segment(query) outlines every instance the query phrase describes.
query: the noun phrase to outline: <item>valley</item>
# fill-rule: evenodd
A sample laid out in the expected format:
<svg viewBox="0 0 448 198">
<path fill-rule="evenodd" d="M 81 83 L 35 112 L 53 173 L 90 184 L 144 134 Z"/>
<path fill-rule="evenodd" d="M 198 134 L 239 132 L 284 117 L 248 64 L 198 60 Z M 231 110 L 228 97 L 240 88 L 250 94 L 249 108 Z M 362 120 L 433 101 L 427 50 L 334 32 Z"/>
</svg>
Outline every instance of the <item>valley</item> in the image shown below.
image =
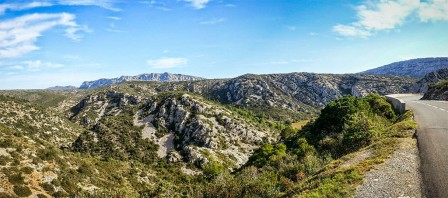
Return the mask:
<svg viewBox="0 0 448 198">
<path fill-rule="evenodd" d="M 30 189 L 32 195 L 43 197 L 118 195 L 122 197 L 168 197 L 184 195 L 191 197 L 212 197 L 267 196 L 271 197 L 349 195 L 355 192 L 357 185 L 362 183 L 362 176 L 377 164 L 386 159 L 396 150 L 395 144 L 412 135 L 409 131 L 415 128 L 412 120 L 412 112 L 402 115 L 396 115 L 384 98 L 375 94 L 409 93 L 418 79 L 383 75 L 290 73 L 286 74 L 255 75 L 250 74 L 230 79 L 219 79 L 173 82 L 150 82 L 132 81 L 89 89 L 51 90 L 23 90 L 1 91 L 3 96 L 2 139 L 8 142 L 2 148 L 4 187 L 2 196 L 18 195 L 18 188 Z M 359 151 L 368 148 L 370 155 L 355 161 L 350 160 Z M 338 188 L 331 188 L 331 182 L 348 184 Z M 348 178 L 347 171 L 358 176 Z M 337 180 L 330 179 L 337 175 L 344 177 Z M 16 183 L 11 177 L 23 178 Z M 48 174 L 54 175 L 52 179 L 45 179 Z M 16 153 L 18 148 L 27 152 Z M 28 120 L 16 121 L 21 117 Z M 65 127 L 57 122 L 67 123 Z M 363 164 L 361 169 L 356 164 Z"/>
</svg>

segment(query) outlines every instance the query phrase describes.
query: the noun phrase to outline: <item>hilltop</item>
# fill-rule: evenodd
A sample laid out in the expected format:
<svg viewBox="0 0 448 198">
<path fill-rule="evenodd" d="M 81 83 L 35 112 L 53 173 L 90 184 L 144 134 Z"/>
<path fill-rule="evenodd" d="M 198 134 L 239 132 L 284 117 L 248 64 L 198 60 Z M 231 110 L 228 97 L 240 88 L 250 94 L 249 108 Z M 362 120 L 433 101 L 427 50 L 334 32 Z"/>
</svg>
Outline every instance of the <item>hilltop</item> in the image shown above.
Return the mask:
<svg viewBox="0 0 448 198">
<path fill-rule="evenodd" d="M 414 59 L 403 61 L 392 63 L 387 65 L 361 72 L 361 74 L 382 74 L 400 76 L 405 76 L 421 78 L 427 74 L 436 70 L 448 67 L 448 57 L 441 57 L 439 58 L 424 58 Z"/>
</svg>

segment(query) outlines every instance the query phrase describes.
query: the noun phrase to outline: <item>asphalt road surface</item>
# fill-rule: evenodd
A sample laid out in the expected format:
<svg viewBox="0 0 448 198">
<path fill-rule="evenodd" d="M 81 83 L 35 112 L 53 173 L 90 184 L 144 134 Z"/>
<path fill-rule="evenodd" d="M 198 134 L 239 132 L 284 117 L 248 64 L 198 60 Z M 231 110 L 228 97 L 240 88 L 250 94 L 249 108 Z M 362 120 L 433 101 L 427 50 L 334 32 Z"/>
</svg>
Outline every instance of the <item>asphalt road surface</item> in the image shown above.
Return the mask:
<svg viewBox="0 0 448 198">
<path fill-rule="evenodd" d="M 402 96 L 398 97 L 406 102 L 406 108 L 414 110 L 415 119 L 419 126 L 417 132 L 418 146 L 420 154 L 423 185 L 423 194 L 430 198 L 440 197 L 438 198 L 448 197 L 448 101 L 438 101 L 418 100 L 423 96 L 419 95 L 411 95 L 407 96 Z"/>
</svg>

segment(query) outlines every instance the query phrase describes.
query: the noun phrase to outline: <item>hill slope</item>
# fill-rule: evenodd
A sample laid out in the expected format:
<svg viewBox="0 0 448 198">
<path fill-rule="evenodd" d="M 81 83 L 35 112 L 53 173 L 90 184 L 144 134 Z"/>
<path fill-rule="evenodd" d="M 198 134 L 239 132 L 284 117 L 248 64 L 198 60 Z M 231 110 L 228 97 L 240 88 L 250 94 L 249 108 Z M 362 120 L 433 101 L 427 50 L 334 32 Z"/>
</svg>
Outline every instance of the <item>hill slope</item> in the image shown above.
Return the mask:
<svg viewBox="0 0 448 198">
<path fill-rule="evenodd" d="M 84 81 L 80 87 L 80 89 L 86 89 L 99 87 L 129 81 L 146 81 L 167 82 L 184 81 L 203 80 L 204 78 L 197 77 L 179 74 L 161 73 L 152 73 L 148 74 L 142 74 L 135 76 L 122 76 L 117 78 L 107 79 L 100 79 L 93 81 Z"/>
<path fill-rule="evenodd" d="M 417 77 L 422 78 L 427 74 L 436 70 L 448 67 L 448 57 L 441 57 L 439 58 L 424 58 L 414 59 L 392 63 L 384 66 L 362 72 L 360 74 L 382 74 L 400 76 L 404 76 Z"/>
<path fill-rule="evenodd" d="M 440 69 L 438 70 L 427 74 L 413 86 L 413 91 L 417 93 L 425 93 L 428 91 L 429 85 L 429 84 L 434 83 L 436 83 L 446 79 L 448 79 L 448 68 L 443 68 L 445 69 Z"/>
<path fill-rule="evenodd" d="M 434 84 L 430 84 L 428 90 L 424 95 L 422 99 L 425 100 L 443 100 L 448 101 L 448 78 L 447 80 L 443 80 L 439 82 Z"/>
</svg>

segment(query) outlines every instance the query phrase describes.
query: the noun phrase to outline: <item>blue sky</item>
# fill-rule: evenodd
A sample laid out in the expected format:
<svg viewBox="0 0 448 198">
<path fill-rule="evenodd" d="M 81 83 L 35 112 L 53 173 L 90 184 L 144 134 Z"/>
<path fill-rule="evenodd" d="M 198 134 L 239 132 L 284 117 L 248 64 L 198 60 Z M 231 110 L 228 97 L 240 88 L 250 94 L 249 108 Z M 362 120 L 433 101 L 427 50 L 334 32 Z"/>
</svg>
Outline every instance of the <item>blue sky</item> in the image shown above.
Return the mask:
<svg viewBox="0 0 448 198">
<path fill-rule="evenodd" d="M 393 62 L 420 57 L 448 57 L 448 0 L 322 0 L 115 0 L 35 0 L 31 1 L 7 0 L 0 2 L 0 83 L 0 89 L 33 88 L 44 88 L 55 85 L 80 85 L 83 81 L 106 77 L 157 72 L 181 73 L 209 78 L 227 78 L 249 73 L 277 73 L 300 72 L 335 73 L 354 73 Z"/>
</svg>

